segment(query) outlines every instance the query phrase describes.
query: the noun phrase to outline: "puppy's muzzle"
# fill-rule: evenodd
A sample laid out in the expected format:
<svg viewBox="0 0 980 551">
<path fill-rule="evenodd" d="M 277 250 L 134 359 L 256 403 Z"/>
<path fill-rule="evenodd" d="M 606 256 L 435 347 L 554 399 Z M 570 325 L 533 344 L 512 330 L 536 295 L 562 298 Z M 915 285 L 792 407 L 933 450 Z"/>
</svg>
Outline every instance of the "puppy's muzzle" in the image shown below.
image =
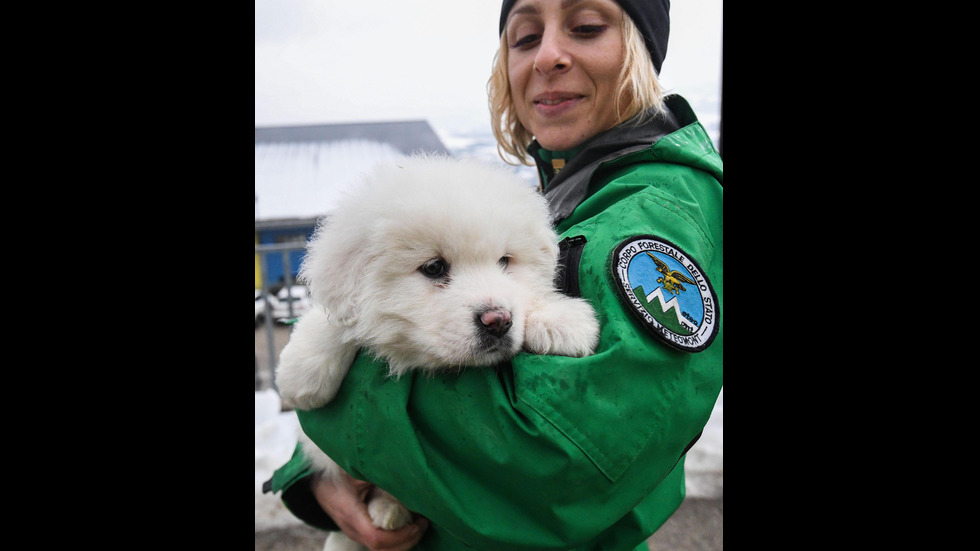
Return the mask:
<svg viewBox="0 0 980 551">
<path fill-rule="evenodd" d="M 512 325 L 512 317 L 510 311 L 502 308 L 491 308 L 476 314 L 476 324 L 483 334 L 500 339 L 504 337 L 510 329 Z"/>
</svg>

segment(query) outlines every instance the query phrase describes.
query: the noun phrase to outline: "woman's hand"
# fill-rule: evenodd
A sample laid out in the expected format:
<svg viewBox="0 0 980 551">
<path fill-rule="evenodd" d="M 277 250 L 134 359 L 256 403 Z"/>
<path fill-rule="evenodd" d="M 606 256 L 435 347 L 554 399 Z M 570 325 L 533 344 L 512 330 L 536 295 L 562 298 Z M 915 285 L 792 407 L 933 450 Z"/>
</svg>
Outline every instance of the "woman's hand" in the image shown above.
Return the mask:
<svg viewBox="0 0 980 551">
<path fill-rule="evenodd" d="M 311 488 L 319 504 L 348 537 L 374 551 L 407 551 L 419 542 L 429 524 L 428 519 L 422 517 L 396 530 L 385 530 L 375 527 L 371 522 L 365 501 L 369 492 L 373 488 L 373 484 L 355 479 L 346 473 L 342 475 L 341 480 L 335 481 L 330 477 L 317 473 L 311 477 Z"/>
</svg>

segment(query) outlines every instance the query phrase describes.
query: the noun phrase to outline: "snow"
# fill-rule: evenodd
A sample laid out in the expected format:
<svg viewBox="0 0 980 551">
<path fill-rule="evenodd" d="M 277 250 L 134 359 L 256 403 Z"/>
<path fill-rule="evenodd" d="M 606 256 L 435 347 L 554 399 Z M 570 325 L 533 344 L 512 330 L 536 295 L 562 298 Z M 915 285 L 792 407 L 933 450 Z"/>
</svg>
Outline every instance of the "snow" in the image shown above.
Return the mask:
<svg viewBox="0 0 980 551">
<path fill-rule="evenodd" d="M 282 504 L 279 494 L 262 494 L 261 485 L 272 476 L 273 472 L 291 458 L 300 427 L 294 411 L 281 412 L 281 403 L 278 393 L 274 390 L 255 391 L 255 531 L 301 524 Z M 692 498 L 721 498 L 723 494 L 723 389 L 701 438 L 688 453 L 686 461 L 687 485 L 687 497 Z"/>
<path fill-rule="evenodd" d="M 687 489 L 687 496 L 697 498 L 723 498 L 723 492 L 723 388 L 700 439 L 689 451 L 685 462 Z"/>
<path fill-rule="evenodd" d="M 255 391 L 255 531 L 303 523 L 283 507 L 279 494 L 262 494 L 262 484 L 271 477 L 274 471 L 288 461 L 291 456 L 297 441 L 297 435 L 300 428 L 294 411 L 281 412 L 281 399 L 274 389 Z"/>
</svg>

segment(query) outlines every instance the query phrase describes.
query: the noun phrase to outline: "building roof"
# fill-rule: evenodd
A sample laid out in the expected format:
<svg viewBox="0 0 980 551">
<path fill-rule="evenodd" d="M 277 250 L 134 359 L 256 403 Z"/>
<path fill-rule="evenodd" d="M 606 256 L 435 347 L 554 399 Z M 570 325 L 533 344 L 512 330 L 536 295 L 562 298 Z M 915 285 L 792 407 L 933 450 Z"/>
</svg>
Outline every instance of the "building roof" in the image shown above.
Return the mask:
<svg viewBox="0 0 980 551">
<path fill-rule="evenodd" d="M 427 121 L 413 121 L 335 124 L 300 126 L 270 127 L 255 127 L 255 143 L 308 142 L 331 142 L 349 140 L 362 140 L 389 144 L 403 154 L 408 155 L 419 151 L 449 153 Z"/>
<path fill-rule="evenodd" d="M 309 220 L 325 215 L 342 191 L 357 183 L 362 174 L 379 162 L 392 160 L 418 152 L 450 153 L 427 122 L 423 121 L 255 128 L 255 219 L 257 227 L 275 225 L 287 220 Z"/>
</svg>

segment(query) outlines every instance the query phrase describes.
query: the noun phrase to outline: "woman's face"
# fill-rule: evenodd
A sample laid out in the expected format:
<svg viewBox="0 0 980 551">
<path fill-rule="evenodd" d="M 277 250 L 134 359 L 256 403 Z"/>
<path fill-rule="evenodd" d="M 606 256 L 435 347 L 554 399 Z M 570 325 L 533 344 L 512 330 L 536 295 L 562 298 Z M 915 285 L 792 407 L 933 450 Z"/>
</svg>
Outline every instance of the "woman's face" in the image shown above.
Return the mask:
<svg viewBox="0 0 980 551">
<path fill-rule="evenodd" d="M 505 28 L 508 51 L 507 66 L 515 112 L 520 121 L 545 149 L 562 150 L 573 148 L 600 132 L 609 129 L 617 123 L 616 106 L 616 90 L 625 55 L 621 28 L 623 12 L 613 0 L 518 0 L 511 11 Z"/>
</svg>

